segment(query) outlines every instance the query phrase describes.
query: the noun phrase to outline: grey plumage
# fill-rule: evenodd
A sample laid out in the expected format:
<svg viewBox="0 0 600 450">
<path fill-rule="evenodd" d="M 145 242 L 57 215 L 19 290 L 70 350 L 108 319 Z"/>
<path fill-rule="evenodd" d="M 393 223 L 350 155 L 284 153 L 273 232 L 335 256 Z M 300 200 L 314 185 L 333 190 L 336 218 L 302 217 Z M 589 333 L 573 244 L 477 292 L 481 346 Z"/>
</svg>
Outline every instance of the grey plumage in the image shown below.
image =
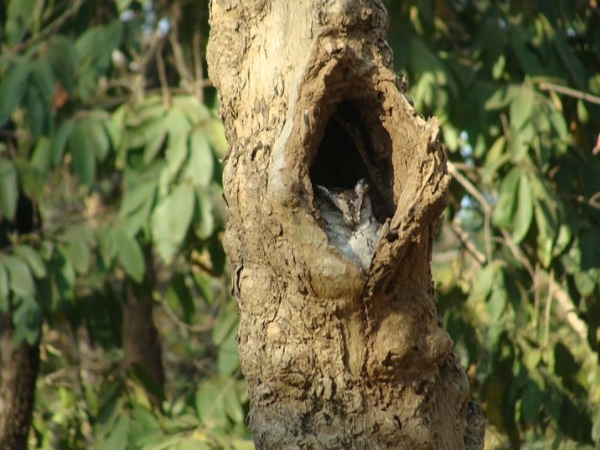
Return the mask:
<svg viewBox="0 0 600 450">
<path fill-rule="evenodd" d="M 315 185 L 315 202 L 325 226 L 325 231 L 330 245 L 335 247 L 354 263 L 366 271 L 370 265 L 381 224 L 378 223 L 372 213 L 371 202 L 368 194 L 369 186 L 365 179 L 360 179 L 353 189 L 328 189 L 320 185 Z"/>
</svg>

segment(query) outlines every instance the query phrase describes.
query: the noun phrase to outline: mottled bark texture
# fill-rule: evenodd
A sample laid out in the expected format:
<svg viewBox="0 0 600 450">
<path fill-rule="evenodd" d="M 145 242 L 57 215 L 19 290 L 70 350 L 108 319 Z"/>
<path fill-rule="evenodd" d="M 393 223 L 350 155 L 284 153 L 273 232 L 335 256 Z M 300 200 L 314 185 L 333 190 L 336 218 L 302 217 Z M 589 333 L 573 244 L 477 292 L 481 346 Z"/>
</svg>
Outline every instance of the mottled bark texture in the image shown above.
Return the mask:
<svg viewBox="0 0 600 450">
<path fill-rule="evenodd" d="M 250 423 L 257 449 L 450 449 L 481 448 L 481 413 L 470 401 L 467 377 L 451 353 L 451 342 L 436 313 L 430 265 L 433 234 L 444 205 L 449 181 L 443 151 L 437 139 L 438 122 L 419 118 L 403 94 L 404 85 L 392 70 L 392 54 L 386 43 L 387 15 L 381 1 L 373 0 L 211 0 L 211 37 L 208 50 L 210 76 L 219 91 L 222 114 L 230 146 L 222 181 L 230 214 L 225 240 L 240 317 L 238 340 L 242 367 L 248 382 L 251 402 Z M 318 191 L 351 189 L 360 179 L 367 179 L 374 217 L 382 224 L 370 266 L 364 270 L 328 241 L 323 217 L 314 199 Z"/>
<path fill-rule="evenodd" d="M 24 342 L 18 346 L 14 346 L 14 330 L 10 314 L 0 314 L 0 449 L 21 450 L 27 450 L 27 438 L 32 419 L 35 388 L 40 361 L 39 344 L 30 345 Z"/>
</svg>

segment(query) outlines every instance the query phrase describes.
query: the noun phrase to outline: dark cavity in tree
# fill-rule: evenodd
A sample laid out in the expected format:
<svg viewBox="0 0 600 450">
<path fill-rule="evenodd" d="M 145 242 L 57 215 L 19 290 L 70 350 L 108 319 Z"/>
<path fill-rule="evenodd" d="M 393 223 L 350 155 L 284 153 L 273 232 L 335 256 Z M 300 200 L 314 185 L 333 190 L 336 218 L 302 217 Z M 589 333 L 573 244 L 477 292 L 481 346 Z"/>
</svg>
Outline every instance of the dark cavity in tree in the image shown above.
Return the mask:
<svg viewBox="0 0 600 450">
<path fill-rule="evenodd" d="M 320 185 L 330 189 L 334 188 L 349 189 L 354 187 L 359 180 L 364 178 L 371 182 L 366 164 L 361 155 L 361 145 L 369 159 L 373 158 L 369 142 L 369 136 L 353 106 L 349 101 L 342 101 L 328 120 L 316 157 L 312 164 L 310 175 L 312 183 Z"/>
<path fill-rule="evenodd" d="M 310 167 L 310 178 L 312 183 L 331 189 L 353 189 L 359 180 L 366 179 L 370 187 L 369 194 L 372 204 L 374 214 L 382 224 L 393 211 L 393 206 L 390 201 L 386 200 L 391 189 L 391 182 L 388 169 L 389 161 L 383 160 L 374 148 L 374 142 L 381 142 L 383 139 L 373 139 L 372 131 L 385 133 L 385 137 L 389 138 L 378 122 L 379 126 L 373 129 L 368 121 L 372 108 L 366 108 L 365 102 L 353 103 L 347 99 L 337 104 L 334 111 L 329 117 L 319 147 Z M 359 111 L 367 111 L 366 115 L 359 114 Z"/>
</svg>

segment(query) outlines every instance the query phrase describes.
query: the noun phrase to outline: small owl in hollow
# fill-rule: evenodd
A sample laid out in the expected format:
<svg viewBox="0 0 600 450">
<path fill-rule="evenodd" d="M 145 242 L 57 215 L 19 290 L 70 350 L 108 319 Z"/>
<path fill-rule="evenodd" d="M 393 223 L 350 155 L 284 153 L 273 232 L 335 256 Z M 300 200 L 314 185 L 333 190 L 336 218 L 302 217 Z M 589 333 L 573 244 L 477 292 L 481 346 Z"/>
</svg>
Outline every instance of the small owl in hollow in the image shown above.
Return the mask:
<svg viewBox="0 0 600 450">
<path fill-rule="evenodd" d="M 369 185 L 365 179 L 360 179 L 354 188 L 348 189 L 335 188 L 331 190 L 322 186 L 316 185 L 315 194 L 315 202 L 325 225 L 325 232 L 331 245 L 335 247 L 343 254 L 365 271 L 370 265 L 381 224 L 373 216 L 369 194 Z"/>
</svg>

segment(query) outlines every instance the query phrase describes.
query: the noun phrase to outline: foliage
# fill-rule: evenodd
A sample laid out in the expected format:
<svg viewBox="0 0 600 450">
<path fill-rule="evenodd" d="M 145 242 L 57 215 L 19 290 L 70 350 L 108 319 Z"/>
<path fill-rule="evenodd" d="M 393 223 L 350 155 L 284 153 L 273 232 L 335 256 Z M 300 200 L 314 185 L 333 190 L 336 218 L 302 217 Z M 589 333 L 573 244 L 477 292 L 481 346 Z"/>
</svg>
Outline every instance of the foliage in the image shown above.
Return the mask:
<svg viewBox="0 0 600 450">
<path fill-rule="evenodd" d="M 487 448 L 594 448 L 600 444 L 600 375 L 598 363 L 600 311 L 596 300 L 600 294 L 599 212 L 600 172 L 597 143 L 600 126 L 599 29 L 600 15 L 594 2 L 561 0 L 513 2 L 477 1 L 454 2 L 416 1 L 387 3 L 391 18 L 390 37 L 397 67 L 407 71 L 412 85 L 409 92 L 419 112 L 440 117 L 454 180 L 448 209 L 439 234 L 434 270 L 441 312 L 469 374 L 475 394 L 482 403 L 489 424 Z"/>
<path fill-rule="evenodd" d="M 224 256 L 220 240 L 224 225 L 220 165 L 226 146 L 222 126 L 215 114 L 214 96 L 203 83 L 202 43 L 206 38 L 207 4 L 126 1 L 110 2 L 63 1 L 41 2 L 11 0 L 2 10 L 2 53 L 0 57 L 0 216 L 5 236 L 0 255 L 0 312 L 12 314 L 16 342 L 36 343 L 42 334 L 42 372 L 39 380 L 31 448 L 166 449 L 253 448 L 245 430 L 246 390 L 240 375 L 235 340 L 236 316 L 224 273 Z M 162 413 L 154 410 L 149 399 L 150 386 L 143 373 L 123 371 L 122 312 L 125 280 L 141 284 L 150 263 L 159 275 L 155 297 L 159 324 L 170 352 L 166 363 L 169 382 Z M 33 204 L 33 231 L 22 233 L 22 202 Z M 144 256 L 149 245 L 158 258 Z"/>
</svg>

